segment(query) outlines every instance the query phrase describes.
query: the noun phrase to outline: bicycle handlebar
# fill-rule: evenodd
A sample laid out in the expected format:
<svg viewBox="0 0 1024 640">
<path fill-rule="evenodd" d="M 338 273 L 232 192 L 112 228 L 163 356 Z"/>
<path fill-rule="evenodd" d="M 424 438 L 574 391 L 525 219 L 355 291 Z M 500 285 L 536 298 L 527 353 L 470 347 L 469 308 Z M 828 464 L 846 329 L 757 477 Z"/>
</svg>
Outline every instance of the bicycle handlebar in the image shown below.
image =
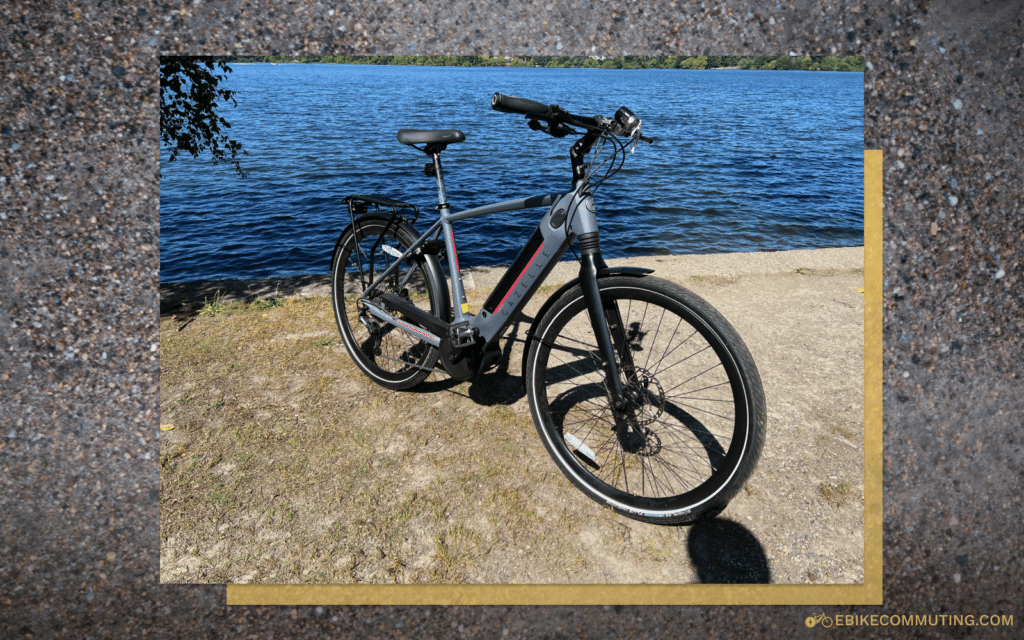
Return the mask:
<svg viewBox="0 0 1024 640">
<path fill-rule="evenodd" d="M 559 137 L 566 135 L 558 125 L 565 124 L 574 125 L 589 129 L 595 129 L 619 135 L 631 136 L 641 121 L 625 107 L 620 108 L 616 113 L 614 118 L 590 117 L 573 114 L 555 105 L 548 106 L 533 100 L 494 93 L 491 101 L 492 109 L 500 112 L 521 114 L 536 119 L 546 119 L 552 126 L 545 130 Z M 640 140 L 650 143 L 653 139 L 639 136 Z"/>
</svg>

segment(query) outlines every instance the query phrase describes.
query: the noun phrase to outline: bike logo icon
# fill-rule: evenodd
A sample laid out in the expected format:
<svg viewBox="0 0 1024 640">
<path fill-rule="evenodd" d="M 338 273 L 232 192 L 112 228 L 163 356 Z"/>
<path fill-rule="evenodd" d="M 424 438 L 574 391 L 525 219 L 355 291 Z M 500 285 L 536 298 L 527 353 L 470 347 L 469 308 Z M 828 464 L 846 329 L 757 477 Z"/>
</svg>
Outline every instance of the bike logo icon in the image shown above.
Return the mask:
<svg viewBox="0 0 1024 640">
<path fill-rule="evenodd" d="M 832 626 L 833 622 L 833 618 L 825 616 L 824 612 L 823 612 L 815 616 L 810 616 L 805 619 L 805 623 L 807 627 L 812 628 L 820 623 L 822 627 L 828 628 Z"/>
</svg>

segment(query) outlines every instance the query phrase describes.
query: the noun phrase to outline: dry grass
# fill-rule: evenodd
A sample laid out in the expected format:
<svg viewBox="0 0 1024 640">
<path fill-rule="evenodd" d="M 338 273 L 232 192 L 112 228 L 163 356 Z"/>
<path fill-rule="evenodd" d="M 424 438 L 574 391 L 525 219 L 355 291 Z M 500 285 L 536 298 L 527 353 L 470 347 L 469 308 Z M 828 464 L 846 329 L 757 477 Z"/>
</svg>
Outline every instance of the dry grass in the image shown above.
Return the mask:
<svg viewBox="0 0 1024 640">
<path fill-rule="evenodd" d="M 176 426 L 161 437 L 163 580 L 209 582 L 467 582 L 478 578 L 480 560 L 537 548 L 603 512 L 561 479 L 538 440 L 524 402 L 517 362 L 509 373 L 500 370 L 470 382 L 456 383 L 436 373 L 415 391 L 398 393 L 375 386 L 353 365 L 337 336 L 329 299 L 288 298 L 244 304 L 217 299 L 183 317 L 167 316 L 161 319 L 161 422 Z M 538 515 L 537 502 L 552 499 L 551 488 L 573 499 L 572 517 Z M 542 492 L 528 468 L 544 468 L 547 485 Z"/>
<path fill-rule="evenodd" d="M 508 366 L 460 384 L 436 374 L 410 392 L 391 392 L 373 384 L 355 367 L 340 341 L 328 298 L 270 298 L 243 305 L 214 295 L 204 304 L 161 317 L 161 423 L 176 427 L 161 433 L 161 581 L 188 583 L 601 583 L 686 582 L 699 579 L 687 551 L 687 528 L 673 529 L 631 521 L 586 498 L 557 470 L 537 436 L 521 386 L 521 344 L 511 345 Z M 807 527 L 799 505 L 815 504 L 814 519 L 829 526 L 812 537 L 805 550 L 840 559 L 842 582 L 861 575 L 863 514 L 857 507 L 862 489 L 822 476 L 820 469 L 849 480 L 863 474 L 858 386 L 863 369 L 856 343 L 840 357 L 833 354 L 849 337 L 839 324 L 819 321 L 821 299 L 852 288 L 823 278 L 820 295 L 799 297 L 787 280 L 702 278 L 693 282 L 724 301 L 743 300 L 743 305 L 723 309 L 756 354 L 775 414 L 762 467 L 725 513 L 756 532 L 780 581 L 803 582 L 802 566 L 780 550 L 794 526 Z M 827 351 L 816 364 L 821 384 L 807 385 L 807 365 L 792 366 L 793 353 L 812 354 Z M 522 339 L 538 308 L 556 286 L 548 285 L 529 305 L 523 323 L 508 333 Z M 837 313 L 856 316 L 853 294 Z M 477 310 L 485 294 L 470 293 L 470 305 Z M 774 304 L 783 311 L 768 313 L 762 307 Z"/>
<path fill-rule="evenodd" d="M 819 485 L 818 492 L 832 507 L 837 509 L 846 505 L 854 501 L 857 497 L 850 483 L 844 481 L 836 483 L 823 483 Z"/>
</svg>

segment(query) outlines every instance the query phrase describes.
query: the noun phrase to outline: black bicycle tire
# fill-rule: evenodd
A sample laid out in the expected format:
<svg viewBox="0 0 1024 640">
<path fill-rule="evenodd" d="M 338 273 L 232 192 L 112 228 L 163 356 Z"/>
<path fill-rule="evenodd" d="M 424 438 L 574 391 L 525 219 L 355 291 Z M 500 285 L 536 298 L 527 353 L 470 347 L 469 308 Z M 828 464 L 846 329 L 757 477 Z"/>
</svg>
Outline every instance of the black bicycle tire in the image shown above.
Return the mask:
<svg viewBox="0 0 1024 640">
<path fill-rule="evenodd" d="M 345 286 L 346 269 L 341 263 L 346 262 L 355 247 L 352 243 L 352 238 L 360 233 L 359 241 L 386 233 L 404 249 L 410 246 L 417 237 L 415 231 L 405 222 L 386 215 L 371 213 L 359 217 L 341 233 L 332 263 L 332 304 L 336 322 L 346 350 L 363 373 L 376 383 L 393 390 L 404 390 L 415 386 L 428 377 L 438 358 L 439 349 L 422 342 L 422 355 L 400 372 L 389 371 L 379 366 L 375 360 L 360 347 L 360 340 L 353 331 L 349 318 L 354 311 L 354 298 L 350 293 L 346 301 Z M 436 256 L 431 254 L 423 254 L 413 259 L 423 274 L 423 284 L 429 300 L 430 312 L 443 319 L 450 317 L 450 303 L 446 293 L 444 276 Z M 400 329 L 387 330 L 400 338 Z"/>
<path fill-rule="evenodd" d="M 578 488 L 591 498 L 630 518 L 658 524 L 685 524 L 719 514 L 753 474 L 765 441 L 766 419 L 764 392 L 753 358 L 734 328 L 707 302 L 679 285 L 650 276 L 644 277 L 608 277 L 598 281 L 603 300 L 637 300 L 671 312 L 691 325 L 716 355 L 728 380 L 735 412 L 730 437 L 715 469 L 713 460 L 709 477 L 699 485 L 682 493 L 660 497 L 633 495 L 598 478 L 590 467 L 599 467 L 596 452 L 571 433 L 589 454 L 581 455 L 578 445 L 566 442 L 565 432 L 552 411 L 548 386 L 554 386 L 556 377 L 549 368 L 551 353 L 559 350 L 561 334 L 571 322 L 580 328 L 590 321 L 579 285 L 565 292 L 539 322 L 535 340 L 527 354 L 526 383 L 530 406 L 537 430 L 549 453 L 563 474 Z M 625 452 L 621 436 L 616 436 L 621 451 L 622 473 L 627 474 L 627 463 L 639 466 L 644 478 L 644 461 L 637 462 L 628 456 L 654 458 L 664 451 L 661 436 L 679 438 L 659 423 L 642 438 L 658 439 L 658 452 Z M 570 391 L 577 396 L 571 402 L 591 402 L 588 393 L 611 406 L 603 386 L 599 391 Z M 712 452 L 704 433 L 700 443 L 710 458 Z M 612 436 L 606 436 L 606 447 L 613 448 Z M 589 356 L 593 360 L 597 354 L 596 341 Z M 586 362 L 583 356 L 573 355 L 577 364 Z M 658 384 L 658 377 L 651 375 L 647 383 Z M 671 412 L 686 414 L 674 405 Z M 688 426 L 695 437 L 698 431 Z M 646 336 L 639 325 L 636 330 Z M 626 317 L 624 324 L 632 326 Z"/>
</svg>

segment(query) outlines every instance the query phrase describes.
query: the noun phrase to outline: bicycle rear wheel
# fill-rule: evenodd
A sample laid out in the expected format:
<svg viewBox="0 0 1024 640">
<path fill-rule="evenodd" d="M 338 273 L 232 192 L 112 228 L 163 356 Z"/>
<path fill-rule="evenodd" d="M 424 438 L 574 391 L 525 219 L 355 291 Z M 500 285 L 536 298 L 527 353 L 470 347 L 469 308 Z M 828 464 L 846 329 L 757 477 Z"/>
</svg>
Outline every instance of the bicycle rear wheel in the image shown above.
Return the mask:
<svg viewBox="0 0 1024 640">
<path fill-rule="evenodd" d="M 407 224 L 395 217 L 377 214 L 367 214 L 360 217 L 341 233 L 332 263 L 332 295 L 335 318 L 346 348 L 355 362 L 366 375 L 382 386 L 398 390 L 407 389 L 424 380 L 430 373 L 438 357 L 438 349 L 389 324 L 377 320 L 357 304 L 361 293 L 403 253 L 417 238 L 415 231 Z M 436 256 L 423 254 L 406 262 L 367 297 L 373 301 L 384 293 L 393 293 L 413 302 L 416 306 L 446 321 L 450 321 L 451 311 L 443 274 Z M 394 315 L 412 324 L 418 323 L 399 314 Z"/>
<path fill-rule="evenodd" d="M 662 524 L 688 523 L 721 512 L 752 474 L 764 443 L 766 416 L 764 396 L 758 372 L 746 346 L 728 322 L 705 301 L 682 287 L 657 278 L 611 277 L 599 280 L 601 298 L 617 346 L 620 375 L 628 406 L 620 413 L 611 406 L 605 373 L 582 291 L 578 285 L 565 293 L 542 318 L 527 357 L 526 384 L 532 413 L 543 443 L 563 473 L 588 496 L 633 519 Z"/>
</svg>

